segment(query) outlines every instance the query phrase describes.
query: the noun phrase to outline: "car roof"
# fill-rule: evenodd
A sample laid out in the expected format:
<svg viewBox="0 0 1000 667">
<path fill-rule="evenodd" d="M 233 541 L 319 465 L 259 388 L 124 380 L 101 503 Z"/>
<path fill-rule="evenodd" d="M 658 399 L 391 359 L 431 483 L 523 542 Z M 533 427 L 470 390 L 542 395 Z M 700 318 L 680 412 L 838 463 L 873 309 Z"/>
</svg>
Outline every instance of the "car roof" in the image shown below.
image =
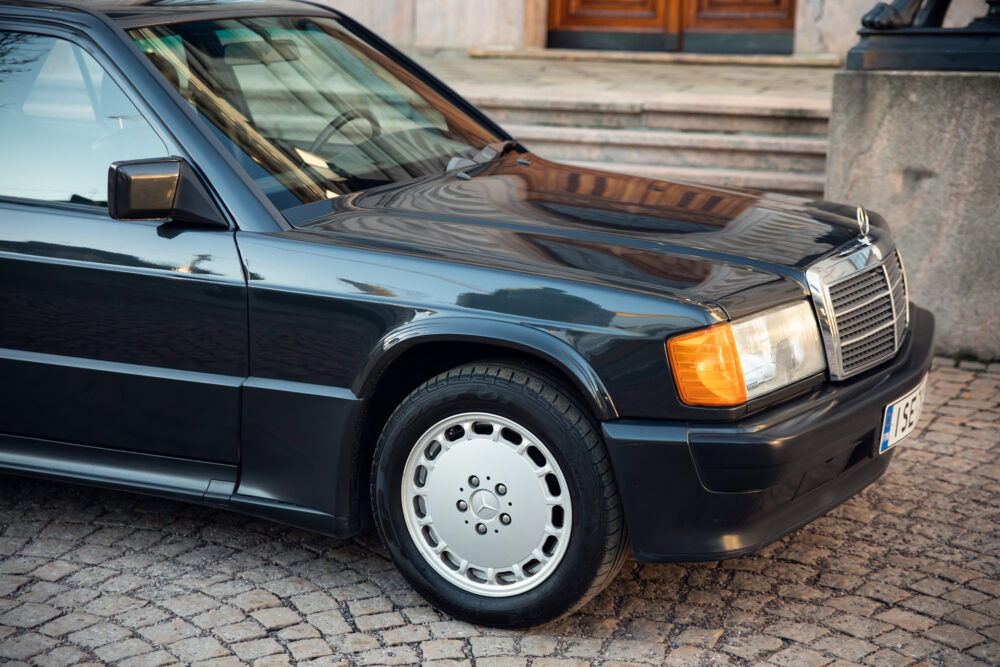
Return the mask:
<svg viewBox="0 0 1000 667">
<path fill-rule="evenodd" d="M 335 14 L 331 8 L 302 0 L 0 0 L 0 10 L 8 8 L 32 8 L 38 10 L 82 10 L 89 13 L 102 15 L 126 28 L 154 24 L 179 22 L 224 17 L 263 15 L 326 15 Z"/>
</svg>

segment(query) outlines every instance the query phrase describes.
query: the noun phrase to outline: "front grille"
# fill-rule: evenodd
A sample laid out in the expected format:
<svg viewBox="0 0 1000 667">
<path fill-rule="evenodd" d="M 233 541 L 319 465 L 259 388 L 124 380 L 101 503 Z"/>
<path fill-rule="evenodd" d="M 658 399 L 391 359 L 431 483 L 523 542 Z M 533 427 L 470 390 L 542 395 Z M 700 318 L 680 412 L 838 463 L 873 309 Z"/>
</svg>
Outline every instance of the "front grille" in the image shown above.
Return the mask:
<svg viewBox="0 0 1000 667">
<path fill-rule="evenodd" d="M 837 359 L 830 360 L 831 369 L 840 380 L 860 372 L 894 356 L 901 343 L 907 322 L 907 297 L 902 265 L 898 252 L 894 249 L 884 261 L 827 286 L 828 302 L 834 326 L 829 334 L 833 339 L 831 347 Z"/>
</svg>

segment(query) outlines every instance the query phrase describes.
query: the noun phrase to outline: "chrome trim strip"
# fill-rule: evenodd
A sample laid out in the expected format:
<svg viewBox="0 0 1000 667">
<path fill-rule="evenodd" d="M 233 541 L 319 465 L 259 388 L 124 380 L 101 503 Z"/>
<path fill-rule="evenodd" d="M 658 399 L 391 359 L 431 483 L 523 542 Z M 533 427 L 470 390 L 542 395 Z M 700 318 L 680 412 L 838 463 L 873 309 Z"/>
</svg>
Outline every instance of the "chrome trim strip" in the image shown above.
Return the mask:
<svg viewBox="0 0 1000 667">
<path fill-rule="evenodd" d="M 878 293 L 864 302 L 860 304 L 839 312 L 840 317 L 848 315 L 857 310 L 873 303 L 878 300 L 883 298 L 888 295 L 891 299 L 891 290 L 886 290 Z"/>
<path fill-rule="evenodd" d="M 885 277 L 886 283 L 889 287 L 889 294 L 892 317 L 891 324 L 893 328 L 893 335 L 894 345 L 897 349 L 901 341 L 901 333 L 898 331 L 896 326 L 898 322 L 899 316 L 893 295 L 894 290 L 892 286 L 892 281 L 884 262 L 881 268 Z"/>
<path fill-rule="evenodd" d="M 901 253 L 897 249 L 896 256 L 899 263 L 903 286 L 905 306 L 905 323 L 904 330 L 909 327 L 910 318 L 909 297 L 910 293 L 904 264 Z"/>
<path fill-rule="evenodd" d="M 889 322 L 875 329 L 869 331 L 862 335 L 849 339 L 840 341 L 840 346 L 842 350 L 845 346 L 854 344 L 872 336 L 880 331 L 889 327 L 895 328 L 896 320 L 894 319 Z M 895 331 L 893 337 L 895 341 Z"/>
<path fill-rule="evenodd" d="M 829 375 L 832 380 L 840 379 L 841 371 L 840 353 L 836 342 L 838 338 L 836 324 L 830 304 L 828 287 L 824 284 L 819 272 L 809 269 L 806 273 L 806 277 L 815 309 L 826 356 Z"/>
</svg>

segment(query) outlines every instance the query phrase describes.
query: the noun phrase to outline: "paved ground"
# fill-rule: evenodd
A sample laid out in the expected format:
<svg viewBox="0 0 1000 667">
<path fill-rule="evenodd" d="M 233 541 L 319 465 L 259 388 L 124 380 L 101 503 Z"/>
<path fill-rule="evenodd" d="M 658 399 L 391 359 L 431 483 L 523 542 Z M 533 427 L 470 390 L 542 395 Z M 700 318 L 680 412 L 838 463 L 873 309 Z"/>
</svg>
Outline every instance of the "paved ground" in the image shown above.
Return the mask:
<svg viewBox="0 0 1000 667">
<path fill-rule="evenodd" d="M 734 95 L 745 103 L 766 102 L 799 105 L 809 102 L 829 107 L 835 69 L 826 68 L 600 62 L 586 61 L 557 61 L 537 59 L 486 59 L 417 57 L 419 62 L 442 80 L 470 98 L 493 97 L 509 97 L 513 99 L 530 99 L 540 96 L 561 99 L 613 99 L 617 101 L 671 99 L 696 96 L 710 105 L 712 99 L 729 102 Z"/>
<path fill-rule="evenodd" d="M 886 477 L 852 501 L 760 554 L 722 563 L 628 566 L 609 590 L 572 618 L 532 632 L 494 631 L 450 620 L 426 606 L 400 578 L 370 536 L 347 544 L 225 512 L 118 493 L 0 476 L 0 660 L 55 666 L 83 662 L 156 665 L 214 660 L 213 664 L 274 664 L 308 660 L 361 665 L 439 660 L 486 665 L 561 665 L 621 663 L 826 665 L 839 664 L 907 665 L 921 661 L 935 665 L 1000 664 L 1000 364 L 988 371 L 941 367 L 933 372 L 920 435 L 904 444 Z"/>
</svg>

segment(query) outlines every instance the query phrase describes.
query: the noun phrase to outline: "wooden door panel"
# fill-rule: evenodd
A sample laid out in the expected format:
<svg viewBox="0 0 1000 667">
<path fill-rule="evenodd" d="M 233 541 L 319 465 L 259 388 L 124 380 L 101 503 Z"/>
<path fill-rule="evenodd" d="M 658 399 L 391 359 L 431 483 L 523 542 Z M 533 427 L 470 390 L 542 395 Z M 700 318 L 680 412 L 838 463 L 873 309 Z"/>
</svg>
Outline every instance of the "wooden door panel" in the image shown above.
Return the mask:
<svg viewBox="0 0 1000 667">
<path fill-rule="evenodd" d="M 550 0 L 549 30 L 651 31 L 666 32 L 677 32 L 679 27 L 679 0 Z"/>
<path fill-rule="evenodd" d="M 703 30 L 740 32 L 793 30 L 794 26 L 795 5 L 793 0 L 685 0 L 685 30 Z"/>
<path fill-rule="evenodd" d="M 791 53 L 795 13 L 795 0 L 549 0 L 549 21 L 548 46 L 558 48 L 571 48 L 667 51 L 679 49 L 715 53 Z"/>
</svg>

